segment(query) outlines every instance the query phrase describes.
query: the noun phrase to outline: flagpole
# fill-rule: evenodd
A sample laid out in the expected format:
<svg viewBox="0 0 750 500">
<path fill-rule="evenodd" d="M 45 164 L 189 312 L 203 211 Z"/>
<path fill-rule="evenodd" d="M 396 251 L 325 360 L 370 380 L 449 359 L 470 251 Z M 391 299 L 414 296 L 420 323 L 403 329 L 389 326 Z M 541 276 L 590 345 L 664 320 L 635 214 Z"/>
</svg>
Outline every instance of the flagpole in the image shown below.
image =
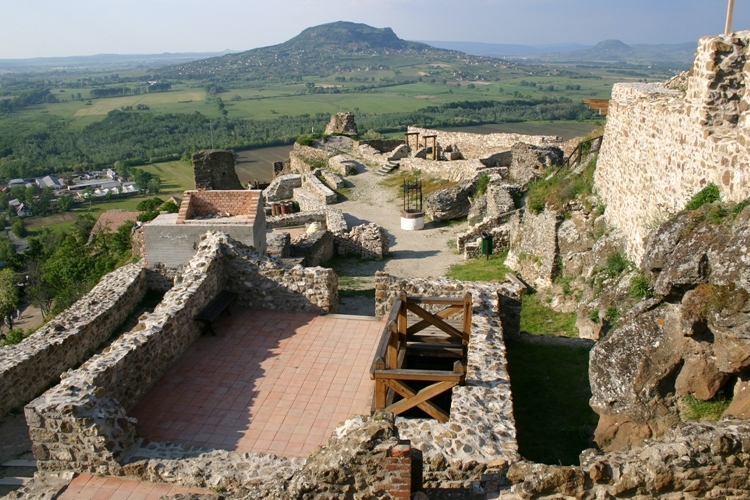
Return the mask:
<svg viewBox="0 0 750 500">
<path fill-rule="evenodd" d="M 732 20 L 734 4 L 734 0 L 728 0 L 728 5 L 726 21 L 725 28 L 725 34 L 729 34 L 731 31 Z"/>
</svg>

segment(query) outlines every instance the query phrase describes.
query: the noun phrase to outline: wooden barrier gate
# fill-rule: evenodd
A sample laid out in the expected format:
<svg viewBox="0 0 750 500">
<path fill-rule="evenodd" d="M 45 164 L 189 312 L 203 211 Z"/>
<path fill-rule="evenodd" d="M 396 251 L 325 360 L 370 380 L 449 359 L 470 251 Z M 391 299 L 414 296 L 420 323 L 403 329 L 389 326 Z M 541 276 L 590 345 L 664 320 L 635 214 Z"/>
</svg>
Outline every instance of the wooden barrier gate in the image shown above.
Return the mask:
<svg viewBox="0 0 750 500">
<path fill-rule="evenodd" d="M 472 297 L 467 291 L 462 298 L 409 297 L 402 291 L 394 302 L 384 328 L 370 371 L 371 377 L 375 382 L 374 410 L 384 409 L 398 415 L 416 406 L 440 422 L 449 420 L 449 414 L 429 400 L 465 381 L 467 361 L 467 349 L 470 336 L 472 313 Z M 451 371 L 410 369 L 406 365 L 406 355 L 415 356 L 457 358 Z M 433 382 L 417 392 L 409 386 L 408 381 Z M 443 309 L 433 315 L 420 305 L 443 305 Z M 462 312 L 459 329 L 446 320 Z M 408 325 L 408 319 L 417 320 L 413 325 Z M 395 401 L 397 395 L 403 399 Z"/>
</svg>

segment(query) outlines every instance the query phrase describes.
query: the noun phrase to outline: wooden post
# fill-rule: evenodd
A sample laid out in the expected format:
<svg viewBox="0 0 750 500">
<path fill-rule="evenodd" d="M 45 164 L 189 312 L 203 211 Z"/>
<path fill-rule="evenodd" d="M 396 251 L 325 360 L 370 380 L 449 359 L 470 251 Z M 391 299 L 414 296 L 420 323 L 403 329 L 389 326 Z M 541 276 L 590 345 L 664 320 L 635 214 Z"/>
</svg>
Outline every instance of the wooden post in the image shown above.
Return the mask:
<svg viewBox="0 0 750 500">
<path fill-rule="evenodd" d="M 386 392 L 387 388 L 385 382 L 381 379 L 375 378 L 375 409 L 378 410 L 386 408 Z M 385 362 L 381 356 L 375 361 L 375 366 L 376 370 L 382 370 L 386 369 Z"/>
<path fill-rule="evenodd" d="M 390 330 L 390 336 L 387 349 L 386 369 L 399 369 L 398 362 L 399 334 Z"/>
<path fill-rule="evenodd" d="M 401 302 L 401 308 L 399 312 L 398 321 L 398 329 L 399 335 L 406 336 L 407 328 L 407 294 L 403 289 L 399 294 L 399 298 Z"/>
<path fill-rule="evenodd" d="M 463 344 L 468 345 L 470 338 L 471 334 L 472 316 L 472 298 L 471 294 L 467 290 L 463 297 L 463 325 L 462 329 L 463 337 Z"/>
<path fill-rule="evenodd" d="M 433 136 L 433 161 L 437 160 L 437 156 L 436 141 L 436 136 Z"/>
<path fill-rule="evenodd" d="M 734 4 L 734 0 L 728 0 L 728 4 L 726 20 L 725 27 L 725 34 L 729 34 L 732 30 L 731 29 L 733 13 Z"/>
</svg>

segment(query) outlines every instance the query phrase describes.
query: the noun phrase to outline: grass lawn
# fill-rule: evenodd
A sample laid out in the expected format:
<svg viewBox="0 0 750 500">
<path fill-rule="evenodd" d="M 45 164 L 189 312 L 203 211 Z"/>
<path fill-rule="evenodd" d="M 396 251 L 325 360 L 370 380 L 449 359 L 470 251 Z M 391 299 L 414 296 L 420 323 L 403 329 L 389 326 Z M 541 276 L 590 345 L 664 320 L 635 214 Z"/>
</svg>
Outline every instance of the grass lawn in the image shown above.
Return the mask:
<svg viewBox="0 0 750 500">
<path fill-rule="evenodd" d="M 446 274 L 447 277 L 463 281 L 483 281 L 504 280 L 507 272 L 512 272 L 504 264 L 507 252 L 502 254 L 490 256 L 489 261 L 484 257 L 470 260 L 463 263 L 455 264 L 451 266 Z"/>
<path fill-rule="evenodd" d="M 591 395 L 588 377 L 589 347 L 524 341 L 526 340 L 506 340 L 508 368 L 513 396 L 513 406 L 520 454 L 527 460 L 549 464 L 578 465 L 580 452 L 590 447 L 597 416 L 587 403 Z"/>
<path fill-rule="evenodd" d="M 69 212 L 43 217 L 34 217 L 23 219 L 30 236 L 38 236 L 44 228 L 48 228 L 54 231 L 62 232 L 71 228 L 78 215 L 83 214 L 91 214 L 96 220 L 103 211 L 115 209 L 121 209 L 129 211 L 137 211 L 136 206 L 139 202 L 154 197 L 137 195 L 124 198 L 116 198 L 109 200 L 105 200 L 98 202 L 92 202 L 90 206 L 86 203 L 78 206 Z M 160 193 L 159 197 L 166 197 Z"/>
<path fill-rule="evenodd" d="M 542 303 L 535 294 L 528 294 L 523 296 L 522 301 L 520 327 L 519 331 L 539 335 L 546 335 L 570 337 L 577 337 L 577 330 L 575 326 L 576 318 L 576 313 L 560 313 L 553 310 L 545 304 Z"/>
<path fill-rule="evenodd" d="M 181 198 L 183 191 L 195 189 L 194 175 L 192 165 L 181 161 L 170 161 L 137 167 L 147 172 L 158 175 L 161 179 L 161 189 L 159 197 L 171 195 Z"/>
</svg>

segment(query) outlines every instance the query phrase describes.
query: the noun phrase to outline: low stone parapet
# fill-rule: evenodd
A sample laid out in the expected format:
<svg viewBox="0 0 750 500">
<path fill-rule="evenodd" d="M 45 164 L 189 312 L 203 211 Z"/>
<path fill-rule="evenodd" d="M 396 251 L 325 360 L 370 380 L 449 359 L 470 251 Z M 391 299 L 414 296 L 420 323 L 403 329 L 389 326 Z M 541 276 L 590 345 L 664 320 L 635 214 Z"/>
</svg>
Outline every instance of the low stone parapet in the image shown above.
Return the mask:
<svg viewBox="0 0 750 500">
<path fill-rule="evenodd" d="M 262 192 L 267 202 L 275 201 L 292 199 L 294 189 L 302 187 L 302 176 L 299 174 L 287 174 L 275 178 L 267 188 Z"/>
<path fill-rule="evenodd" d="M 147 272 L 137 264 L 132 264 L 116 270 L 104 276 L 96 287 L 65 311 L 18 344 L 0 348 L 0 417 L 25 404 L 40 394 L 64 372 L 86 360 L 96 348 L 109 338 L 119 325 L 123 323 L 140 302 L 147 290 Z"/>
<path fill-rule="evenodd" d="M 317 200 L 327 205 L 336 203 L 337 199 L 337 194 L 320 181 L 315 175 L 310 173 L 303 175 L 302 180 L 303 188 Z"/>
<path fill-rule="evenodd" d="M 390 239 L 386 230 L 378 225 L 372 223 L 355 226 L 347 233 L 340 233 L 335 235 L 336 239 L 336 248 L 337 254 L 341 256 L 356 255 L 364 259 L 373 259 L 380 260 L 388 254 Z"/>
</svg>

